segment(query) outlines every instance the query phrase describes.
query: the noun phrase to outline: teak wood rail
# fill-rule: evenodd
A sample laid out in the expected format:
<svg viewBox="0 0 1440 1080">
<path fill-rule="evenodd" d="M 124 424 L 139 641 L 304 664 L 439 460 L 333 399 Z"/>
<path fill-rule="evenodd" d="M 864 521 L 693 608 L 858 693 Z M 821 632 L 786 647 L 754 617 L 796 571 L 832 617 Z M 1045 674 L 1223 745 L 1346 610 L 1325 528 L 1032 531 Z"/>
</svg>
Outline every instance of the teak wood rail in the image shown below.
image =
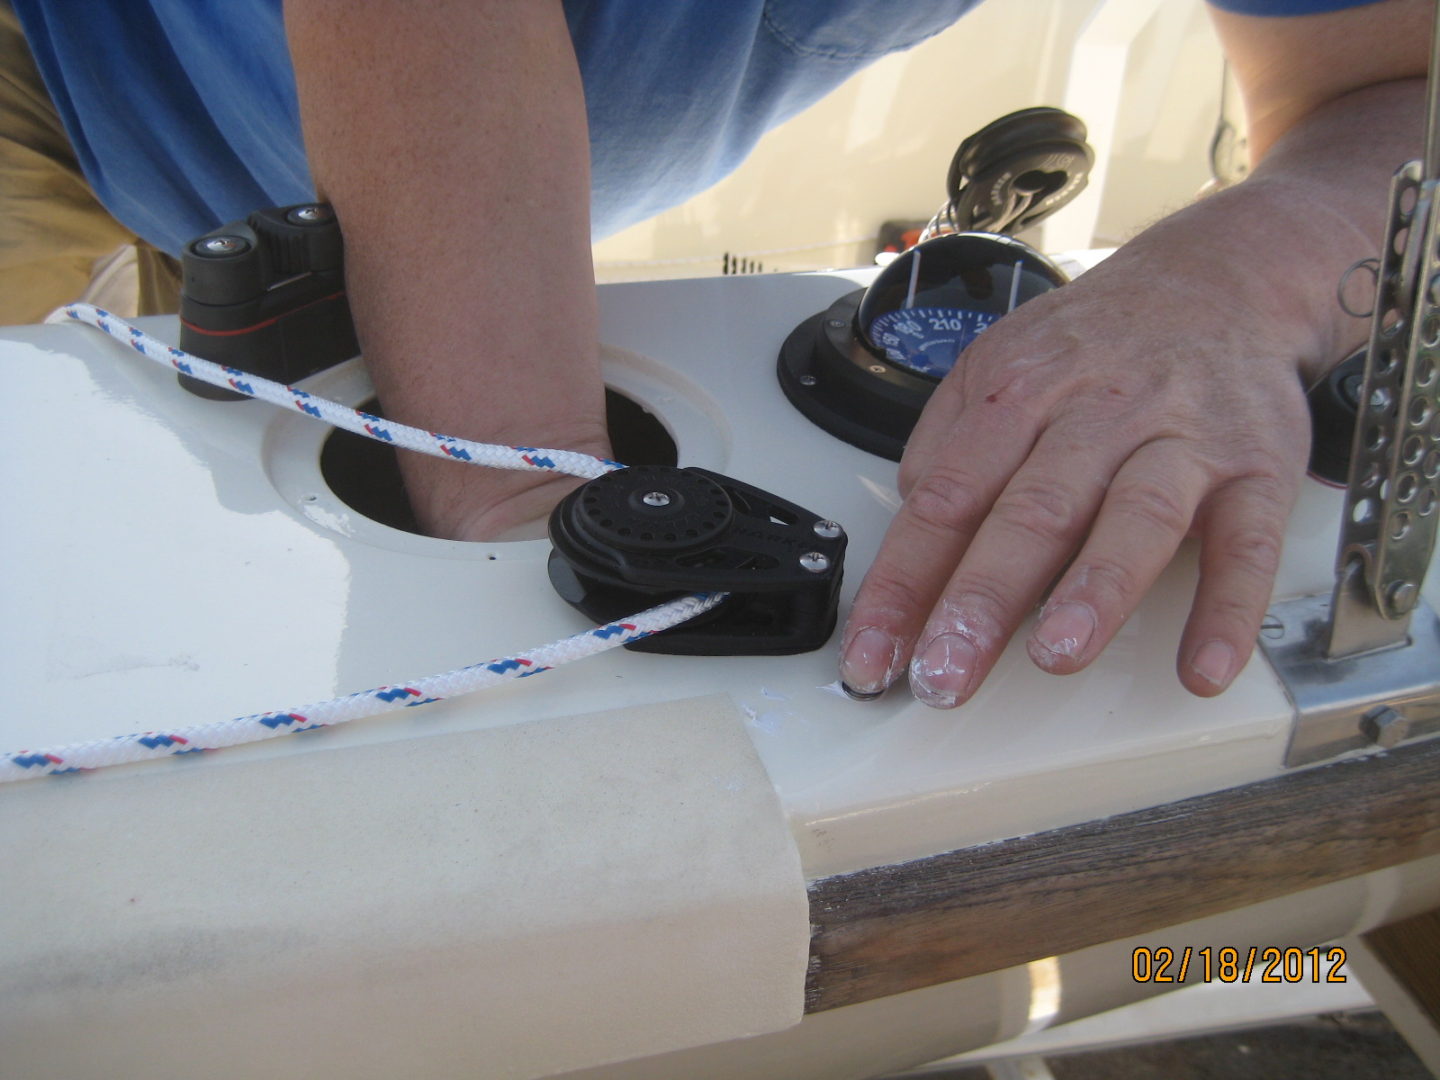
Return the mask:
<svg viewBox="0 0 1440 1080">
<path fill-rule="evenodd" d="M 1082 824 L 916 860 L 817 880 L 809 886 L 812 937 L 805 1010 L 816 1012 L 960 979 L 1153 931 L 1440 852 L 1440 737 L 1385 753 L 1296 771 L 1272 779 Z"/>
</svg>

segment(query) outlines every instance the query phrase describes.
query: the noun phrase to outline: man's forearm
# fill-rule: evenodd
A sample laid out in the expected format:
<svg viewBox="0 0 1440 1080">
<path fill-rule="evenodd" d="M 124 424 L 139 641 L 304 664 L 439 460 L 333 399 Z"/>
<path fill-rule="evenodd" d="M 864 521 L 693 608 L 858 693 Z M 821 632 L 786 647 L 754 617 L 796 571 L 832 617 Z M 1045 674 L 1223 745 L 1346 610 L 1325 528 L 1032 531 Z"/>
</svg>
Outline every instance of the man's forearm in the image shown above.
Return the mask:
<svg viewBox="0 0 1440 1080">
<path fill-rule="evenodd" d="M 1315 336 L 1306 350 L 1304 373 L 1311 380 L 1366 338 L 1369 326 L 1344 314 L 1333 296 L 1341 274 L 1356 261 L 1377 255 L 1383 239 L 1389 182 L 1396 168 L 1422 153 L 1426 76 L 1434 0 L 1388 0 L 1320 15 L 1272 18 L 1241 16 L 1212 7 L 1211 15 L 1246 103 L 1254 168 L 1250 179 L 1217 200 L 1238 218 L 1230 237 L 1265 280 L 1279 316 L 1299 320 L 1292 330 L 1299 341 L 1307 325 Z"/>
<path fill-rule="evenodd" d="M 1161 247 L 1182 243 L 1190 258 L 1209 266 L 1221 291 L 1233 291 L 1231 278 L 1242 277 L 1246 286 L 1235 299 L 1262 307 L 1276 322 L 1275 330 L 1294 342 L 1295 358 L 1308 384 L 1367 338 L 1369 324 L 1344 313 L 1335 297 L 1343 271 L 1359 260 L 1378 255 L 1383 239 L 1390 177 L 1401 164 L 1421 154 L 1425 89 L 1423 80 L 1404 80 L 1353 92 L 1310 113 L 1272 146 L 1248 180 L 1182 211 L 1136 238 L 1127 254 L 1134 256 L 1156 254 Z"/>
<path fill-rule="evenodd" d="M 347 243 L 347 279 L 366 360 L 388 416 L 465 438 L 604 451 L 603 395 L 598 366 L 594 288 L 590 259 L 588 147 L 583 92 L 560 3 L 403 3 L 392 0 L 289 0 L 285 10 L 310 164 L 318 190 L 336 207 Z M 538 479 L 527 474 L 494 474 L 408 455 L 402 466 L 422 526 L 439 535 L 481 537 L 539 512 L 532 495 Z"/>
</svg>

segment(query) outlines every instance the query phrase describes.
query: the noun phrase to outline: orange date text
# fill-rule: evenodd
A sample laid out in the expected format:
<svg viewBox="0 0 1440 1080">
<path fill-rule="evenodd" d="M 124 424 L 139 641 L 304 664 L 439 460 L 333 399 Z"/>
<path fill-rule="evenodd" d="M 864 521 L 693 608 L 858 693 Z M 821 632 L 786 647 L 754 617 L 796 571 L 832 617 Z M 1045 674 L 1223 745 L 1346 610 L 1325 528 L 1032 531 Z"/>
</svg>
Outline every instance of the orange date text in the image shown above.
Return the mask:
<svg viewBox="0 0 1440 1080">
<path fill-rule="evenodd" d="M 1345 983 L 1346 950 L 1339 946 L 1310 947 L 1249 945 L 1240 947 L 1140 946 L 1132 951 L 1132 977 L 1137 983 L 1176 984 L 1191 981 L 1197 982 L 1293 984 L 1307 982 Z"/>
</svg>

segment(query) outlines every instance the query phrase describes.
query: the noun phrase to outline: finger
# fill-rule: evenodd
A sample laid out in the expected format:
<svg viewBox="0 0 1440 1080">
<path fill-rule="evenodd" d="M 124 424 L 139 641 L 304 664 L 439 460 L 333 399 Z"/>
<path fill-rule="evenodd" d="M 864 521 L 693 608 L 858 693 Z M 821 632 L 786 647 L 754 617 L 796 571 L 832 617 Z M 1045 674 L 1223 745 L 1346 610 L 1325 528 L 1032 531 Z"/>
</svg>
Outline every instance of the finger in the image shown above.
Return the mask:
<svg viewBox="0 0 1440 1080">
<path fill-rule="evenodd" d="M 949 708 L 968 700 L 998 659 L 1011 635 L 1082 541 L 1105 496 L 1106 480 L 1118 463 L 1091 442 L 1089 450 L 1077 450 L 1070 438 L 1042 438 L 1030 460 L 1004 489 L 945 588 L 918 639 L 909 673 L 911 688 L 919 700 L 934 707 Z"/>
<path fill-rule="evenodd" d="M 916 635 L 1000 490 L 1031 450 L 1025 422 L 1008 409 L 985 410 L 952 430 L 949 442 L 940 443 L 927 468 L 910 488 L 857 594 L 842 640 L 840 675 L 843 687 L 854 697 L 876 697 L 898 677 L 910 655 Z"/>
<path fill-rule="evenodd" d="M 937 463 L 913 488 L 897 514 L 858 593 L 842 641 L 841 682 L 849 694 L 862 698 L 876 696 L 900 676 L 927 612 L 931 611 L 994 497 L 997 481 L 968 467 Z"/>
<path fill-rule="evenodd" d="M 1026 646 L 1030 657 L 1039 667 L 1056 674 L 1074 673 L 1085 666 L 1106 647 L 1171 559 L 1189 530 L 1207 482 L 1206 475 L 1178 440 L 1166 439 L 1145 444 L 1127 460 L 1116 475 L 1083 548 L 1054 589 Z"/>
<path fill-rule="evenodd" d="M 1268 477 L 1245 477 L 1231 482 L 1211 495 L 1202 509 L 1200 575 L 1194 601 L 1177 656 L 1177 672 L 1186 689 L 1200 696 L 1214 696 L 1226 689 L 1249 658 L 1270 599 L 1282 548 L 1286 521 L 1295 497 L 1294 486 Z"/>
</svg>

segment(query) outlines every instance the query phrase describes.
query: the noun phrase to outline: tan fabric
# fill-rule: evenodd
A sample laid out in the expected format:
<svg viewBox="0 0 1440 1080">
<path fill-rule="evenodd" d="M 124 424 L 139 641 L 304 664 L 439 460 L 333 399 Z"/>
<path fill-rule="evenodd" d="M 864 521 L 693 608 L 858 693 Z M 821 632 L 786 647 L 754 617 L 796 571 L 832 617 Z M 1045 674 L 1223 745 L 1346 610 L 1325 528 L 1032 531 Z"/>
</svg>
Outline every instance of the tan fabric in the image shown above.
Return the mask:
<svg viewBox="0 0 1440 1080">
<path fill-rule="evenodd" d="M 10 4 L 0 0 L 0 325 L 37 322 L 57 306 L 83 296 L 98 264 L 109 262 L 121 245 L 135 245 L 139 293 L 135 306 L 136 314 L 172 312 L 178 308 L 179 267 L 175 260 L 142 241 L 112 217 L 97 200 L 84 179 L 58 115 L 45 90 Z"/>
</svg>

